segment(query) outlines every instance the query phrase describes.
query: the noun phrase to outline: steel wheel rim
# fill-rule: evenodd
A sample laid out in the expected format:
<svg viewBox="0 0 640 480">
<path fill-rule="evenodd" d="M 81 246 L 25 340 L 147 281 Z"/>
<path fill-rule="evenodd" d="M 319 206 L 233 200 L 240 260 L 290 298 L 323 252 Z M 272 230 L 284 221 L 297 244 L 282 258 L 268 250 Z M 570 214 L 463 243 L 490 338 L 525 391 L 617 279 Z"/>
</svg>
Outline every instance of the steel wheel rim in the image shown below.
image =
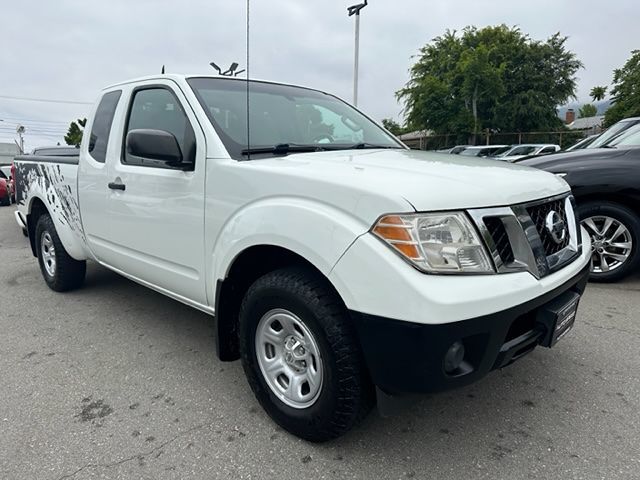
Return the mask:
<svg viewBox="0 0 640 480">
<path fill-rule="evenodd" d="M 41 238 L 41 249 L 43 264 L 46 271 L 50 277 L 55 276 L 56 269 L 56 265 L 55 246 L 53 242 L 52 238 L 49 232 L 44 232 Z"/>
<path fill-rule="evenodd" d="M 267 312 L 258 323 L 255 339 L 255 347 L 258 363 L 264 379 L 271 390 L 281 401 L 292 408 L 301 409 L 308 408 L 316 402 L 322 389 L 323 377 L 323 364 L 318 345 L 312 333 L 298 316 L 286 309 L 274 309 Z"/>
<path fill-rule="evenodd" d="M 633 241 L 629 229 L 621 222 L 615 218 L 603 215 L 589 217 L 582 221 L 582 225 L 586 228 L 591 238 L 592 244 L 592 273 L 599 274 L 603 274 L 611 272 L 618 269 L 624 265 L 631 255 L 633 248 Z"/>
</svg>

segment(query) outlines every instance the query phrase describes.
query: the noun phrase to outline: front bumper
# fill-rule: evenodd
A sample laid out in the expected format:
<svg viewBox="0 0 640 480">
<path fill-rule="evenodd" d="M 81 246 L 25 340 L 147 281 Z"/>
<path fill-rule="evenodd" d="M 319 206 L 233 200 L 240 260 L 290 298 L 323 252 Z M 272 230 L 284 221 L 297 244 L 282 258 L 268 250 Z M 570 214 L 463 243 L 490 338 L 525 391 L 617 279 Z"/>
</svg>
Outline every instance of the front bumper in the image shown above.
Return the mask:
<svg viewBox="0 0 640 480">
<path fill-rule="evenodd" d="M 509 364 L 533 350 L 539 344 L 546 333 L 540 319 L 542 309 L 567 292 L 583 293 L 588 279 L 590 265 L 588 264 L 568 281 L 538 297 L 505 310 L 457 322 L 428 324 L 397 320 L 351 311 L 370 373 L 375 384 L 387 393 L 423 393 L 441 391 L 466 385 L 476 381 L 492 370 Z M 448 349 L 455 341 L 462 341 L 465 347 L 465 362 L 472 368 L 464 373 L 449 375 L 445 372 L 443 360 Z"/>
</svg>

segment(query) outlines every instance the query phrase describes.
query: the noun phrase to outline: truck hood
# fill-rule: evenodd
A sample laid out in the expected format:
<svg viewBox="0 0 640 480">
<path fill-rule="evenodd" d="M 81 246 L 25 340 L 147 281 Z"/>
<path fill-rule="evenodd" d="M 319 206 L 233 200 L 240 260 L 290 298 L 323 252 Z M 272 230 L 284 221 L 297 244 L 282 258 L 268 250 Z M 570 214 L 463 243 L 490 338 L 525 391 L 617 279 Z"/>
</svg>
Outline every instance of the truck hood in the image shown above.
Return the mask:
<svg viewBox="0 0 640 480">
<path fill-rule="evenodd" d="M 412 150 L 376 150 L 350 150 L 292 154 L 284 157 L 254 160 L 249 161 L 266 170 L 276 169 L 279 175 L 297 177 L 288 184 L 305 195 L 305 186 L 318 182 L 357 191 L 364 197 L 380 200 L 385 196 L 391 205 L 397 205 L 402 198 L 417 211 L 428 211 L 502 206 L 521 203 L 567 192 L 569 188 L 566 182 L 552 174 L 539 170 L 502 161 Z M 325 188 L 327 195 L 331 195 L 331 189 Z"/>
</svg>

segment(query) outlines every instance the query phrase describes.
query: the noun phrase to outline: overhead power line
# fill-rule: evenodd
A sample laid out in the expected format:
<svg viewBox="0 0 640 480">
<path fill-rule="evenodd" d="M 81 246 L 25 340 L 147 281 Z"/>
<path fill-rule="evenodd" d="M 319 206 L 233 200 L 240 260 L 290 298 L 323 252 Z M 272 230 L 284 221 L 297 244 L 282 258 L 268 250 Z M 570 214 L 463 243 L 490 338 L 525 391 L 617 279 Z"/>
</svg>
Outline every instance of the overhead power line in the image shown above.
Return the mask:
<svg viewBox="0 0 640 480">
<path fill-rule="evenodd" d="M 40 119 L 41 120 L 35 119 L 30 119 L 19 117 L 7 116 L 0 113 L 0 120 L 4 123 L 17 123 L 40 124 L 49 124 L 68 125 L 68 123 L 63 121 L 46 120 Z"/>
<path fill-rule="evenodd" d="M 60 138 L 64 138 L 65 134 L 63 133 L 34 133 L 30 135 L 30 138 L 37 137 L 43 137 Z M 7 138 L 14 137 L 14 135 L 9 135 L 5 133 L 0 133 L 0 137 L 5 137 Z"/>
<path fill-rule="evenodd" d="M 24 101 L 43 102 L 48 103 L 71 104 L 80 105 L 92 105 L 92 102 L 87 102 L 67 100 L 61 100 L 47 99 L 26 97 L 8 96 L 4 95 L 0 95 L 1 99 L 13 100 Z"/>
</svg>

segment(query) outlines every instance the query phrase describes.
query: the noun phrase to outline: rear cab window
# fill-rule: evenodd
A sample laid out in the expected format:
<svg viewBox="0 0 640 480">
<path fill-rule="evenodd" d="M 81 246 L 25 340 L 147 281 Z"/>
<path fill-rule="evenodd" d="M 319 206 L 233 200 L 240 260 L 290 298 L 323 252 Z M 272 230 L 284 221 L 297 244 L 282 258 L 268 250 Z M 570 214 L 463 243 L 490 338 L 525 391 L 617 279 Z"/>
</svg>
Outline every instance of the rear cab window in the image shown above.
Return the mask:
<svg viewBox="0 0 640 480">
<path fill-rule="evenodd" d="M 102 98 L 99 104 L 95 114 L 90 135 L 89 146 L 88 150 L 92 158 L 96 161 L 101 163 L 105 163 L 108 142 L 116 108 L 122 92 L 121 90 L 107 92 Z"/>
</svg>

